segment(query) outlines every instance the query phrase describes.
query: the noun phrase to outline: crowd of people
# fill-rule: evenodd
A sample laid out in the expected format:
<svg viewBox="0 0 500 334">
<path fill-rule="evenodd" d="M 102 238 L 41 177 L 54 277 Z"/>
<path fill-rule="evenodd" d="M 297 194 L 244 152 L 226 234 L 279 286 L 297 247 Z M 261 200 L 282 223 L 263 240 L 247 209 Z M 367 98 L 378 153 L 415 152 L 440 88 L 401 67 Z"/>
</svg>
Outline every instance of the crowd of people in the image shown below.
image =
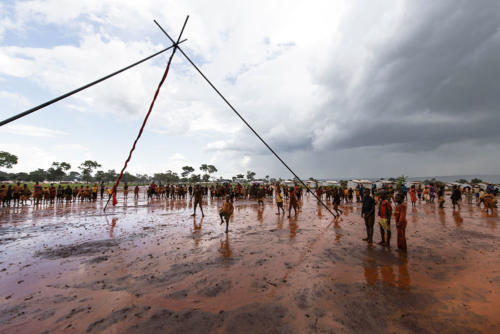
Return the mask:
<svg viewBox="0 0 500 334">
<path fill-rule="evenodd" d="M 394 219 L 397 232 L 397 244 L 399 249 L 406 250 L 406 215 L 408 198 L 413 208 L 419 202 L 434 204 L 437 197 L 438 208 L 443 209 L 445 204 L 445 188 L 443 184 L 407 187 L 404 184 L 396 188 L 388 186 L 379 189 L 374 185 L 370 188 L 358 187 L 354 189 L 343 186 L 317 186 L 312 190 L 319 204 L 331 204 L 337 218 L 343 214 L 340 205 L 356 202 L 362 203 L 361 213 L 366 227 L 366 236 L 363 240 L 373 244 L 375 220 L 377 215 L 380 234 L 380 245 L 390 247 L 391 233 L 391 220 Z M 256 200 L 258 206 L 263 206 L 265 198 L 274 198 L 277 209 L 277 215 L 286 214 L 285 202 L 288 203 L 288 217 L 291 217 L 292 209 L 295 216 L 299 210 L 304 191 L 312 191 L 298 185 L 290 186 L 279 184 L 241 184 L 219 183 L 204 185 L 179 184 L 171 185 L 156 184 L 152 182 L 145 190 L 148 201 L 167 199 L 188 199 L 193 201 L 193 217 L 199 207 L 203 217 L 203 200 L 209 197 L 213 200 L 223 200 L 219 213 L 221 224 L 226 223 L 226 234 L 228 230 L 230 218 L 234 210 L 233 201 L 238 200 Z M 117 188 L 95 183 L 91 185 L 54 185 L 42 186 L 37 181 L 31 190 L 26 184 L 0 184 L 0 200 L 3 207 L 28 205 L 28 201 L 34 205 L 62 202 L 91 202 L 111 198 L 113 193 L 117 193 Z M 478 188 L 452 186 L 450 198 L 454 210 L 460 210 L 462 199 L 465 198 L 468 204 L 473 204 L 474 199 L 477 206 L 483 205 L 486 212 L 492 212 L 497 205 L 496 195 L 499 191 L 490 185 L 486 189 Z M 130 193 L 128 183 L 123 184 L 123 197 L 126 201 Z M 133 189 L 133 197 L 138 200 L 141 188 L 136 185 Z"/>
</svg>

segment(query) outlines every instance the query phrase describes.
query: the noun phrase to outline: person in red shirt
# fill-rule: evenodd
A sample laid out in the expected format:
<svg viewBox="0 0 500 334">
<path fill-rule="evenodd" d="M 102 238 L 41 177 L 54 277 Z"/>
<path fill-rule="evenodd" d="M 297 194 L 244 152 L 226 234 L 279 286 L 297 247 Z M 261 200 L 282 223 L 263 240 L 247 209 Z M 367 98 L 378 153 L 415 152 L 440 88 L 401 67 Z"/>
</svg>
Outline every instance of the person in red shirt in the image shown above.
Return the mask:
<svg viewBox="0 0 500 334">
<path fill-rule="evenodd" d="M 394 214 L 396 220 L 397 234 L 397 243 L 398 249 L 402 250 L 406 250 L 407 248 L 405 234 L 407 223 L 406 217 L 407 207 L 403 197 L 399 193 L 396 197 L 397 206 L 396 206 Z"/>
<path fill-rule="evenodd" d="M 379 214 L 380 220 L 379 220 L 381 239 L 378 245 L 384 245 L 390 248 L 390 239 L 391 235 L 390 224 L 390 219 L 392 212 L 392 208 L 390 203 L 387 198 L 387 193 L 383 192 L 380 196 L 381 199 L 379 207 Z M 387 241 L 385 238 L 385 234 L 387 234 Z"/>
<path fill-rule="evenodd" d="M 296 190 L 292 187 L 290 187 L 289 192 L 289 211 L 288 218 L 290 218 L 291 210 L 293 207 L 295 216 L 297 215 L 298 202 L 297 199 L 295 191 Z"/>
</svg>

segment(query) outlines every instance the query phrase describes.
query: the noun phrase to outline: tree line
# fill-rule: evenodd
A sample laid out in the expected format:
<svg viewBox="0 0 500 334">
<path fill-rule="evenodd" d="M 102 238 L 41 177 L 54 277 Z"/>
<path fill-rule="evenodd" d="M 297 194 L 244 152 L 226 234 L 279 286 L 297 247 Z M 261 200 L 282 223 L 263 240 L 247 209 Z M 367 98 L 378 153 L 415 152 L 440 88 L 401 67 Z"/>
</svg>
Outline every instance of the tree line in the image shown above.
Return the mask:
<svg viewBox="0 0 500 334">
<path fill-rule="evenodd" d="M 59 182 L 63 181 L 74 182 L 103 182 L 108 183 L 116 181 L 119 174 L 113 168 L 107 171 L 99 170 L 102 166 L 96 161 L 90 160 L 86 160 L 76 167 L 78 171 L 72 169 L 71 164 L 66 162 L 53 162 L 49 168 L 45 169 L 40 168 L 30 172 L 11 173 L 0 171 L 0 181 L 12 180 L 10 181 L 41 182 L 45 181 L 54 182 Z M 163 173 L 156 173 L 151 176 L 147 174 L 137 174 L 133 175 L 126 171 L 122 178 L 122 182 L 133 183 L 148 183 L 153 181 L 164 184 L 168 183 L 189 182 L 207 182 L 215 179 L 212 175 L 218 171 L 214 165 L 208 164 L 203 164 L 199 167 L 200 173 L 195 173 L 196 169 L 191 166 L 183 166 L 180 173 L 169 170 Z M 7 152 L 0 152 L 0 168 L 4 168 L 9 169 L 18 163 L 18 157 Z M 256 173 L 252 171 L 247 171 L 246 176 L 246 180 L 251 181 L 255 180 Z M 232 180 L 244 180 L 246 175 L 238 174 L 232 177 Z M 266 180 L 270 177 L 266 175 Z M 221 176 L 218 180 L 222 180 Z"/>
</svg>

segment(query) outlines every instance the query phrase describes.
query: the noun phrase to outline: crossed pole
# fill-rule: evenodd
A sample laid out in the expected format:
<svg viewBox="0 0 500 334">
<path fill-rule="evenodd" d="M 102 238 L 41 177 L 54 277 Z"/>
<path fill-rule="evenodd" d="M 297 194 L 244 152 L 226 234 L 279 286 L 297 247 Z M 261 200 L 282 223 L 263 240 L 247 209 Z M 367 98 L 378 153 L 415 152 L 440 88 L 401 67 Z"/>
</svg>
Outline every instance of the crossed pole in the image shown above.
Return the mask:
<svg viewBox="0 0 500 334">
<path fill-rule="evenodd" d="M 137 142 L 141 135 L 147 120 L 151 112 L 160 88 L 165 79 L 173 57 L 176 51 L 178 50 L 229 107 L 266 147 L 288 170 L 317 200 L 324 207 L 336 218 L 339 217 L 330 210 L 327 206 L 289 166 L 271 147 L 244 118 L 231 104 L 182 49 L 179 45 L 187 40 L 181 40 L 181 38 L 189 16 L 187 16 L 176 42 L 171 37 L 155 19 L 154 22 L 167 37 L 171 41 L 172 45 L 132 64 L 83 86 L 18 114 L 0 122 L 0 127 L 13 121 L 26 116 L 32 113 L 77 93 L 138 65 L 164 52 L 173 48 L 173 50 L 168 62 L 166 70 L 157 90 L 152 103 L 137 137 L 135 141 L 123 168 L 116 182 L 114 189 L 116 189 L 135 148 Z M 105 210 L 110 200 L 109 197 L 104 210 Z"/>
<path fill-rule="evenodd" d="M 222 99 L 229 107 L 240 119 L 257 137 L 267 148 L 294 176 L 305 188 L 309 190 L 322 206 L 326 208 L 335 218 L 339 217 L 329 209 L 327 206 L 307 185 L 271 147 L 243 117 L 214 85 L 207 77 L 199 68 L 188 56 L 182 49 L 179 45 L 177 49 L 205 80 Z M 171 37 L 162 27 L 155 19 L 154 22 L 159 28 L 168 38 L 173 44 L 175 42 Z"/>
</svg>

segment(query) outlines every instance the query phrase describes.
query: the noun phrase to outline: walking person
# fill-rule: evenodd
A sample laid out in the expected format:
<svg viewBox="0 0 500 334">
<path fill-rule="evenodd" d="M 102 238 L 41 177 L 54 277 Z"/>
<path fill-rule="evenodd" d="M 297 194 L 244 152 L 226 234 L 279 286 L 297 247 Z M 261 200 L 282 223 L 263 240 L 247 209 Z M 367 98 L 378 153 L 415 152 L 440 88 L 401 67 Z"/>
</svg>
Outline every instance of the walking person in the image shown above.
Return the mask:
<svg viewBox="0 0 500 334">
<path fill-rule="evenodd" d="M 232 198 L 229 194 L 224 201 L 222 207 L 219 212 L 219 215 L 221 219 L 221 224 L 223 224 L 225 220 L 226 224 L 226 228 L 225 233 L 228 233 L 228 229 L 230 217 L 233 213 L 234 209 Z"/>
<path fill-rule="evenodd" d="M 412 206 L 412 207 L 416 207 L 417 197 L 416 190 L 414 185 L 412 185 L 409 192 L 410 194 L 410 198 Z"/>
<path fill-rule="evenodd" d="M 202 205 L 202 198 L 203 194 L 201 188 L 198 186 L 200 185 L 196 185 L 193 191 L 191 198 L 192 200 L 194 197 L 194 213 L 191 215 L 194 216 L 196 215 L 196 209 L 199 205 L 202 215 L 203 218 L 204 216 Z"/>
<path fill-rule="evenodd" d="M 283 195 L 279 186 L 275 186 L 275 190 L 276 202 L 278 210 L 277 215 L 280 215 L 280 208 L 282 211 L 284 216 L 285 212 L 283 206 Z"/>
<path fill-rule="evenodd" d="M 288 217 L 289 219 L 291 214 L 291 210 L 293 207 L 295 216 L 297 215 L 297 212 L 298 204 L 295 191 L 293 187 L 290 187 L 289 190 L 289 204 L 288 213 Z"/>
<path fill-rule="evenodd" d="M 455 210 L 455 206 L 458 206 L 459 211 L 460 209 L 461 193 L 459 187 L 455 185 L 453 188 L 452 193 L 450 199 L 451 197 L 453 208 L 453 210 Z"/>
<path fill-rule="evenodd" d="M 375 216 L 375 210 L 376 204 L 374 199 L 370 195 L 369 189 L 366 189 L 363 198 L 362 210 L 361 215 L 364 219 L 367 233 L 367 237 L 361 240 L 369 242 L 371 244 L 373 241 L 373 235 Z"/>
</svg>

